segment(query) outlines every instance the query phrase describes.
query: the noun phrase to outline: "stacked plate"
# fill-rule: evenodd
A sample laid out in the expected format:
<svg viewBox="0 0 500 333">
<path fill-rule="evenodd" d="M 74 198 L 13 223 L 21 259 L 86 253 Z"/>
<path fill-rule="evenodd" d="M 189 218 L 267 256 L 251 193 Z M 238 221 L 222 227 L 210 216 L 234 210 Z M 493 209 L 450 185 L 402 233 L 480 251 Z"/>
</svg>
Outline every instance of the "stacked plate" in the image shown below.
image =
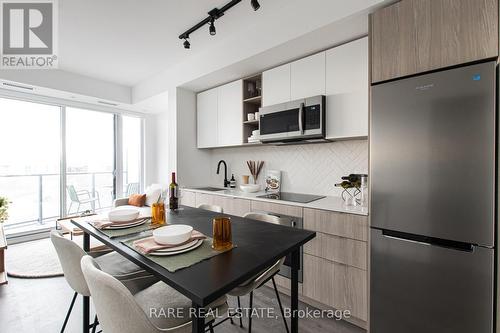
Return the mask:
<svg viewBox="0 0 500 333">
<path fill-rule="evenodd" d="M 197 239 L 185 244 L 172 247 L 155 251 L 151 252 L 150 255 L 161 256 L 169 256 L 183 253 L 188 252 L 197 248 L 203 244 L 203 239 Z"/>
<path fill-rule="evenodd" d="M 108 230 L 123 229 L 135 227 L 141 225 L 145 223 L 149 220 L 149 218 L 145 218 L 143 219 L 131 221 L 130 223 L 122 223 L 111 225 L 107 227 L 103 228 L 103 230 Z"/>
</svg>

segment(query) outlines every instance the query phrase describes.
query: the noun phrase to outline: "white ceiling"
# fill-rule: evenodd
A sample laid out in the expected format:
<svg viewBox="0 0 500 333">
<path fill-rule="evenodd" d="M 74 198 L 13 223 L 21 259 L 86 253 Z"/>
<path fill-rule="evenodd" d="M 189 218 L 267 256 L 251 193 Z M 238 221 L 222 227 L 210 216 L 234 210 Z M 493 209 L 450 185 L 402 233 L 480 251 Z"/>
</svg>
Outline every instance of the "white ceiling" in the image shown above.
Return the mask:
<svg viewBox="0 0 500 333">
<path fill-rule="evenodd" d="M 245 0 L 231 9 L 216 22 L 217 36 L 208 35 L 208 26 L 197 31 L 191 37 L 191 50 L 184 49 L 178 35 L 205 17 L 210 9 L 223 6 L 228 0 L 59 0 L 59 70 L 52 70 L 47 76 L 47 71 L 7 70 L 0 71 L 0 79 L 57 89 L 73 94 L 81 94 L 126 104 L 139 105 L 138 109 L 143 112 L 165 109 L 165 92 L 172 87 L 185 86 L 197 90 L 273 66 L 295 57 L 356 37 L 367 29 L 367 13 L 391 0 L 259 0 L 262 8 L 254 13 L 249 0 Z M 162 107 L 158 108 L 158 101 L 162 102 Z M 97 86 L 92 93 L 91 85 Z"/>
</svg>

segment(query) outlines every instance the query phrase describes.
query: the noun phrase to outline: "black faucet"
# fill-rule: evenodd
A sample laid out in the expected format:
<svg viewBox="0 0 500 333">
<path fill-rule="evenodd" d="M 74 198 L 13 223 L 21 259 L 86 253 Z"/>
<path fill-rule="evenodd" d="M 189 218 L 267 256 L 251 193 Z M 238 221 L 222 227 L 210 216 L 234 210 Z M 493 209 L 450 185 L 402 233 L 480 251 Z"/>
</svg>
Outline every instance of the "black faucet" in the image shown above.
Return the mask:
<svg viewBox="0 0 500 333">
<path fill-rule="evenodd" d="M 217 174 L 219 174 L 220 170 L 220 168 L 221 162 L 224 166 L 224 187 L 228 187 L 229 183 L 230 183 L 228 179 L 227 178 L 227 165 L 225 161 L 224 160 L 220 160 L 218 163 L 217 170 Z"/>
</svg>

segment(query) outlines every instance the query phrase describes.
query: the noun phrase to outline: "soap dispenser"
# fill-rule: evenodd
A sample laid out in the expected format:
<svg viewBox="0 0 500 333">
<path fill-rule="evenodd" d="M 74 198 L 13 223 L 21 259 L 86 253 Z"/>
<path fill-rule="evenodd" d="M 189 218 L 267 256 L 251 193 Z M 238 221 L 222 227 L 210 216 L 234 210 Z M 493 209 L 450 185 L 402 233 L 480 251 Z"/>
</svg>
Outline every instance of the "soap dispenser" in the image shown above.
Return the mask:
<svg viewBox="0 0 500 333">
<path fill-rule="evenodd" d="M 232 178 L 230 180 L 230 188 L 236 188 L 236 181 L 234 177 L 234 174 L 232 174 Z"/>
</svg>

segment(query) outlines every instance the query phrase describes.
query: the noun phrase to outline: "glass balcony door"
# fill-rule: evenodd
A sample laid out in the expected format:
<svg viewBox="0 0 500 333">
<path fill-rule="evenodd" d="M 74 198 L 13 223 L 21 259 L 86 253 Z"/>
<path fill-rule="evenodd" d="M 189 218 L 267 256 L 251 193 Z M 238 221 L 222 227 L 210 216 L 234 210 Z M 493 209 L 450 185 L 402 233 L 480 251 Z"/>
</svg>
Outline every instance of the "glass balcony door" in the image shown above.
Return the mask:
<svg viewBox="0 0 500 333">
<path fill-rule="evenodd" d="M 66 149 L 65 159 L 66 171 L 66 215 L 70 215 L 88 210 L 98 210 L 111 207 L 114 198 L 115 170 L 115 136 L 114 132 L 115 124 L 115 115 L 113 114 L 67 107 L 65 111 L 66 127 L 65 125 Z"/>
</svg>

